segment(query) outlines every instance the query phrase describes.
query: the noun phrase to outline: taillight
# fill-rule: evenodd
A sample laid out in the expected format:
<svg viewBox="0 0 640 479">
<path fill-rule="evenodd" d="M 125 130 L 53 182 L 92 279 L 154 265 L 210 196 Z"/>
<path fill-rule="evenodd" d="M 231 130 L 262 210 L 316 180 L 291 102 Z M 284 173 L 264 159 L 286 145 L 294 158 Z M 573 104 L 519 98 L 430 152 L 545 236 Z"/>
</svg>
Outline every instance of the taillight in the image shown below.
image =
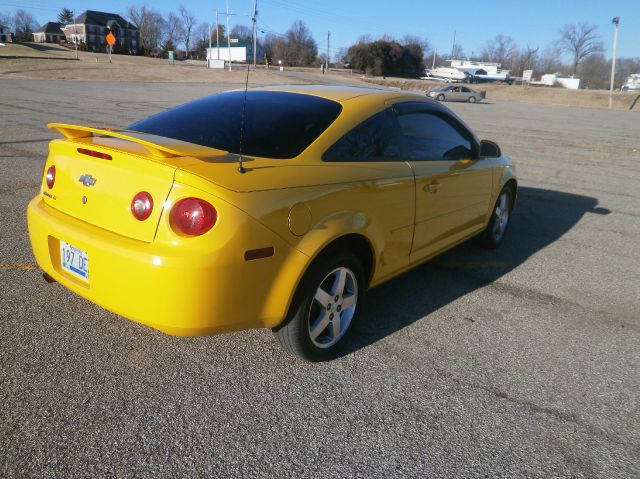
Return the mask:
<svg viewBox="0 0 640 479">
<path fill-rule="evenodd" d="M 132 213 L 135 218 L 141 221 L 145 220 L 151 215 L 153 208 L 153 200 L 151 195 L 147 192 L 143 191 L 136 194 L 132 200 L 130 208 Z"/>
<path fill-rule="evenodd" d="M 52 165 L 47 169 L 45 177 L 46 183 L 49 189 L 52 189 L 55 183 L 56 169 L 54 165 Z"/>
<path fill-rule="evenodd" d="M 204 234 L 214 226 L 218 217 L 216 209 L 210 204 L 202 199 L 194 198 L 186 198 L 177 202 L 173 207 L 170 214 L 170 222 L 171 226 L 175 232 L 183 236 L 196 236 Z"/>
</svg>

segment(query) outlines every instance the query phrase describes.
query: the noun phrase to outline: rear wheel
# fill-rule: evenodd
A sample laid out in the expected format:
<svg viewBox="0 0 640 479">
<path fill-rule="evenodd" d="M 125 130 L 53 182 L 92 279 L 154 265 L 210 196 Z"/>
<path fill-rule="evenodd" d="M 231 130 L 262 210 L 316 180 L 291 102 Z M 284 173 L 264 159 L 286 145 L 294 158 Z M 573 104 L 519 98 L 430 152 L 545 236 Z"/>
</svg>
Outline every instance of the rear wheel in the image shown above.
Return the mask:
<svg viewBox="0 0 640 479">
<path fill-rule="evenodd" d="M 445 100 L 445 96 L 443 94 L 439 94 L 437 97 L 438 102 L 439 101 L 443 101 Z"/>
<path fill-rule="evenodd" d="M 513 204 L 513 192 L 510 187 L 506 186 L 500 192 L 492 213 L 491 218 L 482 238 L 484 245 L 489 248 L 495 248 L 499 246 L 505 236 L 510 220 L 511 212 Z"/>
<path fill-rule="evenodd" d="M 474 103 L 476 102 L 476 98 L 474 96 L 470 96 L 472 97 L 469 97 L 468 102 L 470 103 Z"/>
<path fill-rule="evenodd" d="M 289 315 L 283 324 L 273 331 L 283 348 L 291 354 L 310 361 L 324 361 L 334 358 L 342 349 L 361 307 L 365 285 L 363 267 L 357 258 L 351 253 L 344 251 L 316 260 L 299 285 Z"/>
</svg>

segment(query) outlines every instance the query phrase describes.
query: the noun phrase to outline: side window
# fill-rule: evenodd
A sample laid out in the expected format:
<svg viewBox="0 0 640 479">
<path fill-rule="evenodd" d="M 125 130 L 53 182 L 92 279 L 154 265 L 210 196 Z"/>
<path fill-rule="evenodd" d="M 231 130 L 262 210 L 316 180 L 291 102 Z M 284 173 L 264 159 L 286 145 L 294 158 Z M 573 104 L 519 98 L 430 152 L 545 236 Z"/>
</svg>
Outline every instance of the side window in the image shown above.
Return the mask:
<svg viewBox="0 0 640 479">
<path fill-rule="evenodd" d="M 414 161 L 457 161 L 461 159 L 473 157 L 473 146 L 470 140 L 466 138 L 452 124 L 445 120 L 439 112 L 433 111 L 417 111 L 398 115 L 398 121 L 405 143 L 406 159 Z"/>
<path fill-rule="evenodd" d="M 340 139 L 323 154 L 323 161 L 332 162 L 384 161 L 401 159 L 401 143 L 394 122 L 393 114 L 388 108 L 364 121 Z"/>
<path fill-rule="evenodd" d="M 469 93 L 471 91 L 466 87 L 461 87 L 461 91 L 465 93 Z"/>
</svg>

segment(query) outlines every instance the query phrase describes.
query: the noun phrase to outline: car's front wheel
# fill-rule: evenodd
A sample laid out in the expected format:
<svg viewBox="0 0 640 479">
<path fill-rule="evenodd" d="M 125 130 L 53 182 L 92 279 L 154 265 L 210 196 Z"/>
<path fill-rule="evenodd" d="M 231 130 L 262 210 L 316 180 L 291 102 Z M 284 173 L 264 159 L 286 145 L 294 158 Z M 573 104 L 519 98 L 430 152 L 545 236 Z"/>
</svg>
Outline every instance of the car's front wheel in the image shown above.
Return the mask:
<svg viewBox="0 0 640 479">
<path fill-rule="evenodd" d="M 347 337 L 361 308 L 365 285 L 363 267 L 357 258 L 349 252 L 343 251 L 315 261 L 299 285 L 289 315 L 283 324 L 273 331 L 284 349 L 291 354 L 310 361 L 324 361 L 334 358 L 343 348 Z"/>
<path fill-rule="evenodd" d="M 437 97 L 438 102 L 439 101 L 443 101 L 445 100 L 445 96 L 443 94 L 439 94 Z"/>
<path fill-rule="evenodd" d="M 470 103 L 474 103 L 476 102 L 476 98 L 474 96 L 470 96 L 472 97 L 469 97 L 468 102 Z"/>
</svg>

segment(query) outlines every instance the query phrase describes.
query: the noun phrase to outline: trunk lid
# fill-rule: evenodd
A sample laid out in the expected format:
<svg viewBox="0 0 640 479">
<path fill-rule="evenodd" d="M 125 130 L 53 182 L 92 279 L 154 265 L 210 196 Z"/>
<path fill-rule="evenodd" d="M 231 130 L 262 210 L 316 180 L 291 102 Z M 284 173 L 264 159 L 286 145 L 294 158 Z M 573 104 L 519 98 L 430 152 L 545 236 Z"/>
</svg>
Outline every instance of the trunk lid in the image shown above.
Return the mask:
<svg viewBox="0 0 640 479">
<path fill-rule="evenodd" d="M 67 139 L 51 141 L 45 172 L 52 164 L 56 169 L 54 188 L 49 189 L 43 176 L 42 187 L 45 202 L 50 206 L 66 214 L 90 224 L 132 239 L 147 242 L 153 241 L 164 204 L 173 184 L 175 170 L 197 161 L 194 157 L 178 156 L 181 151 L 153 142 L 154 138 L 129 137 L 125 134 L 95 129 L 91 131 L 83 127 L 72 127 L 68 125 L 49 125 L 65 135 Z M 135 195 L 143 191 L 149 192 L 153 200 L 152 214 L 145 220 L 141 221 L 135 218 L 131 211 L 131 202 Z M 93 152 L 111 157 L 97 157 L 87 152 Z M 99 132 L 109 136 L 92 136 Z M 198 152 L 190 146 L 192 154 Z"/>
</svg>

